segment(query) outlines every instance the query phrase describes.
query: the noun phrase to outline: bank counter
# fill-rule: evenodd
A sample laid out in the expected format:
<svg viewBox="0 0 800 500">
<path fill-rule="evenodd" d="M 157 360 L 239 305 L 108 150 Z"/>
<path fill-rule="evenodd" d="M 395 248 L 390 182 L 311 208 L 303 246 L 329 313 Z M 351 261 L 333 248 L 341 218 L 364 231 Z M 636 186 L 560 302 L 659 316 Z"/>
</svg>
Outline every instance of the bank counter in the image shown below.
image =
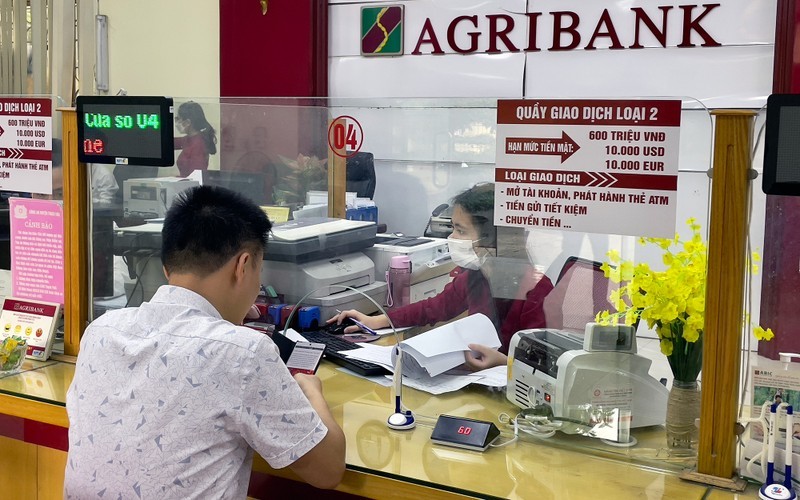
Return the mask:
<svg viewBox="0 0 800 500">
<path fill-rule="evenodd" d="M 347 438 L 347 473 L 338 490 L 370 498 L 457 498 L 461 497 L 561 499 L 582 498 L 717 499 L 758 498 L 756 485 L 750 485 L 746 492 L 736 494 L 681 480 L 676 472 L 693 465 L 690 458 L 670 457 L 665 448 L 662 426 L 634 430 L 639 445 L 629 449 L 616 448 L 590 438 L 557 434 L 546 443 L 525 437 L 509 445 L 478 452 L 432 444 L 430 437 L 439 413 L 495 422 L 502 432 L 499 442 L 509 439 L 514 433 L 496 420 L 500 413 L 516 414 L 517 408 L 507 401 L 504 393 L 473 385 L 461 391 L 435 396 L 405 387 L 403 402 L 417 413 L 418 427 L 409 431 L 392 431 L 384 424 L 392 411 L 391 388 L 352 375 L 325 361 L 318 372 L 334 416 L 342 426 Z M 0 378 L 0 478 L 4 499 L 61 498 L 67 446 L 66 392 L 74 373 L 73 359 L 64 358 L 45 362 L 26 360 L 20 372 Z M 289 470 L 273 470 L 258 455 L 254 461 L 250 496 L 261 498 L 261 492 L 255 487 L 261 474 L 294 478 Z"/>
</svg>

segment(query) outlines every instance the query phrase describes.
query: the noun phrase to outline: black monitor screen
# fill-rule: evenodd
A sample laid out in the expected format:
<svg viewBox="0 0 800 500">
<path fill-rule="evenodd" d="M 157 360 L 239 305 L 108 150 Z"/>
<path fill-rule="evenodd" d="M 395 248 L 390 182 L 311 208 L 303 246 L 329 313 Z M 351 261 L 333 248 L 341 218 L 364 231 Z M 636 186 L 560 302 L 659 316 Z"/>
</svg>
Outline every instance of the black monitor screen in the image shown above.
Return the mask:
<svg viewBox="0 0 800 500">
<path fill-rule="evenodd" d="M 767 194 L 800 196 L 800 95 L 775 94 L 768 97 L 767 106 L 764 158 L 764 167 L 762 189 Z"/>
<path fill-rule="evenodd" d="M 86 163 L 100 163 L 124 165 L 170 166 L 174 164 L 173 103 L 172 98 L 160 97 L 120 96 L 78 96 L 77 101 L 78 137 L 79 142 L 78 153 L 79 161 Z"/>
</svg>

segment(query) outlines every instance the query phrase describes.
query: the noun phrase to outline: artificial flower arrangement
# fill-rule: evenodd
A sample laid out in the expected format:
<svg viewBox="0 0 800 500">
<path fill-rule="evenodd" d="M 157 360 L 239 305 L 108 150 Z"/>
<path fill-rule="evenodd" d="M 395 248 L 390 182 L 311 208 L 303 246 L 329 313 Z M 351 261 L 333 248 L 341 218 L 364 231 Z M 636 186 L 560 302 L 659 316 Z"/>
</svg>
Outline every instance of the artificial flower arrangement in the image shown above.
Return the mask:
<svg viewBox="0 0 800 500">
<path fill-rule="evenodd" d="M 687 241 L 681 241 L 678 234 L 672 239 L 662 238 L 639 238 L 641 245 L 654 244 L 664 250 L 663 261 L 666 267 L 664 271 L 653 271 L 646 262 L 635 265 L 629 261 L 623 261 L 617 251 L 608 252 L 609 261 L 602 265 L 605 276 L 621 286 L 610 294 L 610 302 L 618 312 L 603 311 L 597 314 L 596 321 L 602 324 L 616 324 L 621 321 L 630 326 L 640 318 L 646 321 L 649 327 L 657 332 L 660 342 L 661 352 L 667 357 L 675 380 L 687 383 L 695 382 L 702 368 L 702 352 L 706 288 L 707 248 L 700 233 L 700 225 L 691 217 L 687 222 L 692 231 L 692 237 Z M 757 326 L 753 331 L 757 339 L 769 341 L 774 335 L 772 330 Z M 758 254 L 752 254 L 753 272 L 757 272 Z"/>
<path fill-rule="evenodd" d="M 18 368 L 25 356 L 27 348 L 27 344 L 24 338 L 17 336 L 8 336 L 0 344 L 0 371 L 6 371 Z"/>
<path fill-rule="evenodd" d="M 278 155 L 281 162 L 278 169 L 278 177 L 274 192 L 274 199 L 278 205 L 301 204 L 305 203 L 306 193 L 311 190 L 320 190 L 327 191 L 328 180 L 327 159 L 320 159 L 315 156 L 306 156 L 299 153 L 296 159 L 292 159 Z"/>
</svg>

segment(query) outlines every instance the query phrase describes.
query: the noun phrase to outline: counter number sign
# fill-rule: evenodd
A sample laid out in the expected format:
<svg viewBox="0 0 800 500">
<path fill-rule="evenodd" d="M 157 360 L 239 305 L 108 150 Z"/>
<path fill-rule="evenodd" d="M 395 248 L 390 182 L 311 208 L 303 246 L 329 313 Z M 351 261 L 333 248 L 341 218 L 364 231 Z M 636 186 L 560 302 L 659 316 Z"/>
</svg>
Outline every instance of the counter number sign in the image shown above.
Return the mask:
<svg viewBox="0 0 800 500">
<path fill-rule="evenodd" d="M 359 122 L 351 116 L 347 115 L 343 115 L 334 119 L 331 123 L 328 130 L 328 138 L 329 148 L 338 156 L 345 158 L 349 158 L 358 153 L 362 146 L 363 142 L 363 130 Z"/>
</svg>

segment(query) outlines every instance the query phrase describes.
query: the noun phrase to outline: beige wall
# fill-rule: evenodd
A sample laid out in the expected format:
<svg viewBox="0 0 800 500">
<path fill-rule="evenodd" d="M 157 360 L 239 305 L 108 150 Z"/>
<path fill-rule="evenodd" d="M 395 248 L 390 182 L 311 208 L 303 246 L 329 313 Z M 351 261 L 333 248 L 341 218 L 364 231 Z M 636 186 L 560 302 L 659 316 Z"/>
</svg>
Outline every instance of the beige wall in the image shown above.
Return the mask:
<svg viewBox="0 0 800 500">
<path fill-rule="evenodd" d="M 109 95 L 114 95 L 123 87 L 129 95 L 165 95 L 176 97 L 176 104 L 189 98 L 202 102 L 208 119 L 216 129 L 219 138 L 219 106 L 205 104 L 209 98 L 216 100 L 220 93 L 219 60 L 219 0 L 98 0 L 96 13 L 108 16 Z M 82 80 L 80 94 L 87 95 L 106 94 L 96 90 L 93 79 L 95 36 L 93 0 L 81 0 L 79 17 L 87 20 L 79 26 L 79 44 L 83 60 L 79 63 Z M 210 158 L 210 168 L 219 168 L 219 154 Z M 178 170 L 162 169 L 162 175 L 174 175 Z"/>
<path fill-rule="evenodd" d="M 219 0 L 99 0 L 98 14 L 108 15 L 109 31 L 109 70 L 110 94 L 116 93 L 119 88 L 125 88 L 131 95 L 169 95 L 179 97 L 219 97 Z"/>
</svg>

